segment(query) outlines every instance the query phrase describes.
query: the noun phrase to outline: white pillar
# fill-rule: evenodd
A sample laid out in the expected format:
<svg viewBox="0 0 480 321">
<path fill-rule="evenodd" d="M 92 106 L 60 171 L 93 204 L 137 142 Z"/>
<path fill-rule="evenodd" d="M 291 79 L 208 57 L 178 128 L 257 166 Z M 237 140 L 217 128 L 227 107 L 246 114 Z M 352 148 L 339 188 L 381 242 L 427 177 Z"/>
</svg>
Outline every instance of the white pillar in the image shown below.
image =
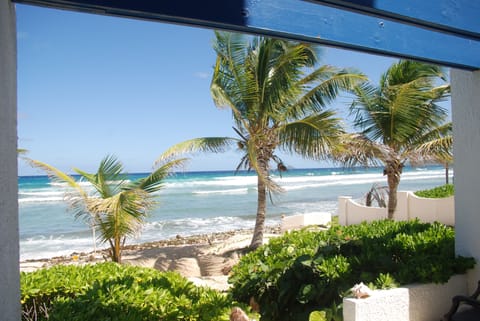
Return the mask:
<svg viewBox="0 0 480 321">
<path fill-rule="evenodd" d="M 338 214 L 339 224 L 343 226 L 349 225 L 348 218 L 348 202 L 353 198 L 349 196 L 339 196 L 338 199 Z"/>
<path fill-rule="evenodd" d="M 455 186 L 455 218 L 456 240 L 456 254 L 464 256 L 473 256 L 477 261 L 477 266 L 470 275 L 469 283 L 471 288 L 480 278 L 480 180 L 480 71 L 471 72 L 456 70 L 451 70 L 452 98 L 452 113 L 454 140 L 454 164 Z"/>
<path fill-rule="evenodd" d="M 14 5 L 10 0 L 0 0 L 0 319 L 6 321 L 20 321 L 19 254 L 18 209 L 17 160 L 17 92 L 16 75 L 17 71 L 16 64 L 16 23 Z"/>
</svg>

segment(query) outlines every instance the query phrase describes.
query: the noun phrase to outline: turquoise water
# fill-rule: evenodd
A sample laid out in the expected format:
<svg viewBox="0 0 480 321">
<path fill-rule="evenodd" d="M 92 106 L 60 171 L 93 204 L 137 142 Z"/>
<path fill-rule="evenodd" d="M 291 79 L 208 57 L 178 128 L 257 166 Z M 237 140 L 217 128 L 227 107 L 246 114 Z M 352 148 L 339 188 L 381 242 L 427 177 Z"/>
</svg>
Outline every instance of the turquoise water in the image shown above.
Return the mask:
<svg viewBox="0 0 480 321">
<path fill-rule="evenodd" d="M 138 236 L 129 240 L 129 244 L 171 238 L 177 235 L 185 236 L 247 228 L 253 228 L 256 214 L 256 177 L 253 173 L 243 172 L 236 174 L 232 171 L 211 171 L 207 172 L 181 172 L 167 179 L 164 187 L 158 194 L 160 205 L 149 217 L 146 225 Z M 83 221 L 74 219 L 63 199 L 65 190 L 61 184 L 50 182 L 47 176 L 19 177 L 20 256 L 21 260 L 66 255 L 80 251 L 91 251 L 93 247 L 91 231 Z M 273 204 L 268 204 L 267 215 L 267 225 L 279 224 L 281 216 L 320 211 L 337 214 L 337 197 L 344 194 L 360 201 L 374 183 L 385 185 L 387 180 L 382 174 L 382 168 L 346 170 L 339 168 L 323 168 L 319 169 L 294 169 L 274 178 L 284 188 L 285 192 L 274 197 Z M 405 168 L 400 185 L 400 190 L 414 190 L 425 189 L 445 184 L 444 168 L 436 166 L 421 168 Z M 140 173 L 128 175 L 131 180 L 146 176 Z M 96 244 L 100 248 L 106 245 Z"/>
</svg>

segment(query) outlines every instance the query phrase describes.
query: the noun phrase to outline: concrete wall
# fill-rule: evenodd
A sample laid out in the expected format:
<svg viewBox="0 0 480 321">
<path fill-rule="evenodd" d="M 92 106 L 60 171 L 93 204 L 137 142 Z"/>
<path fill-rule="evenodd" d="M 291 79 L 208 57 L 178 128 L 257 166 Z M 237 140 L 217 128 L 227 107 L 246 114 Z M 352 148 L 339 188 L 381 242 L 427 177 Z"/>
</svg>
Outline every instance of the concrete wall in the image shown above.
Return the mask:
<svg viewBox="0 0 480 321">
<path fill-rule="evenodd" d="M 398 202 L 394 217 L 395 220 L 408 220 L 416 218 L 423 222 L 432 222 L 437 221 L 451 226 L 455 225 L 455 210 L 454 206 L 455 202 L 454 197 L 450 197 L 441 199 L 433 199 L 417 197 L 412 192 L 406 191 L 400 191 L 397 195 Z M 387 208 L 369 207 L 357 203 L 347 196 L 340 196 L 338 199 L 338 213 L 340 225 L 345 225 L 358 224 L 365 221 L 369 222 L 387 218 Z"/>
<path fill-rule="evenodd" d="M 436 199 L 422 198 L 415 195 L 411 192 L 408 192 L 407 197 L 408 210 L 407 211 L 409 218 L 418 218 L 422 221 L 431 223 L 435 221 L 441 222 L 447 225 L 454 226 L 455 224 L 455 200 L 454 196 L 444 198 Z"/>
<path fill-rule="evenodd" d="M 331 221 L 331 214 L 326 212 L 312 212 L 310 213 L 301 214 L 286 216 L 282 217 L 281 224 L 281 231 L 283 232 L 291 230 L 298 229 L 308 226 L 326 226 L 330 225 Z"/>
<path fill-rule="evenodd" d="M 456 200 L 455 204 L 456 222 L 456 254 L 475 257 L 478 263 L 471 275 L 470 284 L 471 289 L 476 286 L 476 281 L 480 279 L 480 179 L 480 71 L 470 72 L 466 71 L 452 70 L 451 75 L 452 97 L 452 113 L 454 140 L 455 180 Z"/>
<path fill-rule="evenodd" d="M 344 321 L 439 321 L 449 310 L 451 306 L 451 299 L 454 295 L 461 294 L 467 294 L 467 279 L 466 275 L 455 275 L 446 284 L 416 284 L 390 290 L 383 290 L 373 291 L 373 295 L 365 299 L 345 298 L 343 301 L 343 313 Z"/>
<path fill-rule="evenodd" d="M 358 224 L 365 221 L 369 222 L 382 219 L 386 219 L 388 217 L 386 208 L 368 207 L 360 204 L 354 201 L 348 196 L 340 196 L 338 199 L 339 204 L 338 209 L 339 224 L 345 226 L 347 225 Z"/>
<path fill-rule="evenodd" d="M 9 0 L 0 0 L 0 123 L 0 255 L 0 320 L 5 321 L 20 321 L 19 261 L 18 207 L 17 162 L 17 124 L 16 119 L 17 115 L 16 60 L 16 24 L 14 6 Z"/>
</svg>

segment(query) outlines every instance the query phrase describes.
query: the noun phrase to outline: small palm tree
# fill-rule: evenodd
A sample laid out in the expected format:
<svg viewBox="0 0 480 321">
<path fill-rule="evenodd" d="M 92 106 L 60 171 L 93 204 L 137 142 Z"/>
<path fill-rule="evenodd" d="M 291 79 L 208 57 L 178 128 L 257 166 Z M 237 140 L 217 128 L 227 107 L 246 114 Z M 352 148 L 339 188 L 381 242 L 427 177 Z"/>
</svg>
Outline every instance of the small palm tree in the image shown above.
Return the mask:
<svg viewBox="0 0 480 321">
<path fill-rule="evenodd" d="M 90 183 L 88 188 L 71 176 L 52 166 L 36 160 L 30 160 L 31 164 L 46 171 L 53 180 L 67 184 L 69 188 L 66 198 L 74 212 L 76 218 L 82 218 L 92 226 L 93 231 L 98 230 L 100 234 L 99 237 L 101 242 L 107 242 L 110 246 L 110 256 L 113 262 L 121 263 L 121 252 L 127 237 L 136 235 L 143 225 L 148 214 L 156 205 L 154 193 L 162 188 L 164 180 L 174 167 L 182 164 L 186 159 L 174 160 L 164 164 L 148 176 L 132 182 L 129 181 L 123 171 L 123 165 L 113 156 L 107 156 L 102 160 L 96 173 L 91 174 L 76 168 L 73 169 L 86 182 Z"/>
<path fill-rule="evenodd" d="M 232 112 L 236 137 L 208 137 L 192 139 L 173 146 L 160 157 L 160 161 L 182 153 L 197 152 L 222 152 L 235 145 L 242 154 L 237 170 L 241 169 L 254 170 L 257 174 L 258 201 L 255 228 L 250 248 L 255 249 L 263 243 L 263 234 L 265 226 L 267 194 L 283 190 L 270 177 L 271 164 L 281 171 L 286 170 L 286 166 L 276 152 L 277 149 L 314 159 L 321 159 L 327 157 L 329 149 L 336 144 L 338 138 L 344 133 L 340 121 L 331 110 L 326 110 L 326 106 L 333 101 L 342 90 L 352 89 L 354 85 L 366 80 L 363 75 L 347 70 L 342 70 L 329 66 L 322 66 L 316 69 L 317 53 L 312 45 L 262 37 L 246 38 L 238 34 L 217 32 L 214 46 L 217 56 L 211 87 L 211 91 L 214 102 L 220 108 L 229 108 Z"/>
<path fill-rule="evenodd" d="M 440 67 L 424 63 L 405 60 L 401 60 L 390 67 L 382 76 L 378 87 L 367 82 L 357 87 L 354 92 L 356 97 L 351 106 L 351 112 L 355 115 L 354 126 L 361 131 L 357 134 L 347 135 L 343 145 L 339 145 L 335 152 L 337 158 L 344 163 L 352 166 L 356 164 L 371 165 L 383 164 L 388 186 L 388 216 L 391 220 L 397 204 L 397 190 L 404 165 L 407 161 L 413 164 L 418 164 L 431 159 L 420 146 L 434 145 L 440 142 L 434 134 L 443 123 L 447 115 L 446 110 L 437 103 L 448 97 L 451 87 L 447 84 L 436 85 L 441 81 L 445 81 L 446 77 Z"/>
</svg>

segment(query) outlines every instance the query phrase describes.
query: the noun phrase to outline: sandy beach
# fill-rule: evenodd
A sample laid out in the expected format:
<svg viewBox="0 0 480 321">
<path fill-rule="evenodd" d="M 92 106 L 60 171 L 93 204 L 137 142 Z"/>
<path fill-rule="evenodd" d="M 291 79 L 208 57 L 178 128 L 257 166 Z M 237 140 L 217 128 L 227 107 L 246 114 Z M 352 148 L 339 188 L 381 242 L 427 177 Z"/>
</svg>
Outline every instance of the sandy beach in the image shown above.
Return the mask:
<svg viewBox="0 0 480 321">
<path fill-rule="evenodd" d="M 221 291 L 227 290 L 229 285 L 227 281 L 230 270 L 238 261 L 250 243 L 253 231 L 247 229 L 243 230 L 234 230 L 227 232 L 198 235 L 186 237 L 177 237 L 172 239 L 127 246 L 123 249 L 122 264 L 152 268 L 162 271 L 176 271 L 199 286 L 208 286 Z M 95 252 L 85 253 L 73 253 L 68 256 L 63 256 L 34 260 L 27 260 L 20 262 L 20 271 L 27 272 L 60 264 L 90 264 L 109 261 L 106 248 Z M 280 235 L 280 226 L 267 227 L 264 237 L 264 242 L 268 242 L 269 239 Z"/>
</svg>

